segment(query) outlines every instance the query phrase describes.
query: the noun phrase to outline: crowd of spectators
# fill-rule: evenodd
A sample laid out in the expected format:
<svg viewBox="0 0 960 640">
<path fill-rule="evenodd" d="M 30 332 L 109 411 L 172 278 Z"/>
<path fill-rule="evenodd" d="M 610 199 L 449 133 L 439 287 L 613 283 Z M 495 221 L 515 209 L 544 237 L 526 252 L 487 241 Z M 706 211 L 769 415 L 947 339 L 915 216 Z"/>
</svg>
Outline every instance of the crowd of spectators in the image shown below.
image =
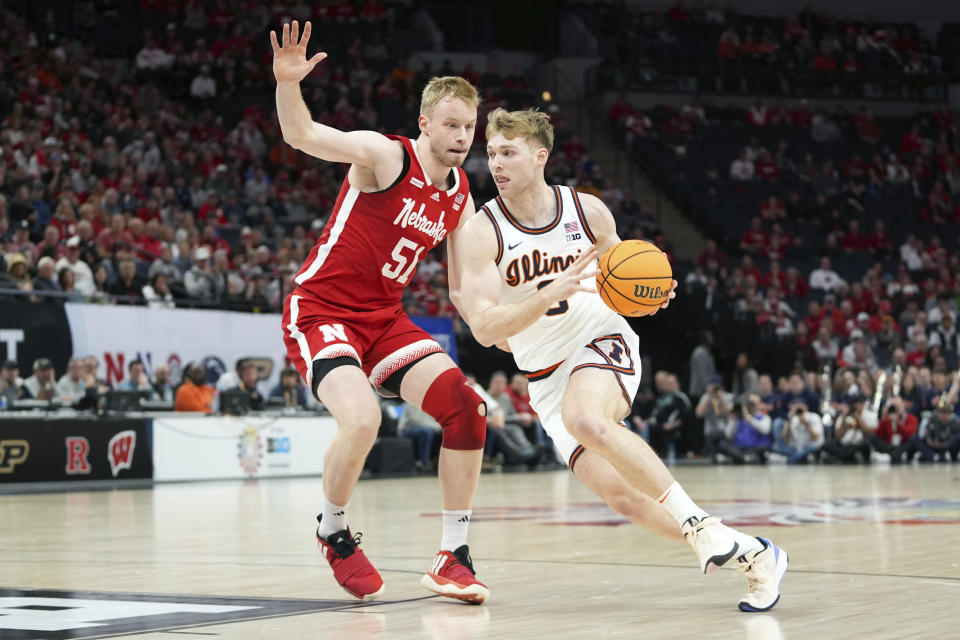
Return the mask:
<svg viewBox="0 0 960 640">
<path fill-rule="evenodd" d="M 741 15 L 731 7 L 720 8 L 715 2 L 687 7 L 681 2 L 653 10 L 621 2 L 572 2 L 567 7 L 581 17 L 597 38 L 604 61 L 597 67 L 596 88 L 628 90 L 664 89 L 703 92 L 785 95 L 909 98 L 944 97 L 945 79 L 960 70 L 956 53 L 957 27 L 944 23 L 934 42 L 918 24 L 852 20 L 806 10 L 788 17 Z"/>
<path fill-rule="evenodd" d="M 111 45 L 95 36 L 114 23 L 139 22 L 107 11 L 89 13 L 77 6 L 65 15 L 48 12 L 42 24 L 32 25 L 11 11 L 0 12 L 0 70 L 0 119 L 0 290 L 22 290 L 33 300 L 105 302 L 167 308 L 185 305 L 276 312 L 292 286 L 292 277 L 320 235 L 346 169 L 296 152 L 282 141 L 273 104 L 273 82 L 266 33 L 290 17 L 311 18 L 311 9 L 251 3 L 250 11 L 232 13 L 228 2 L 146 2 L 151 27 L 126 36 L 126 49 L 102 51 Z M 527 69 L 500 73 L 493 57 L 484 69 L 443 65 L 411 71 L 402 55 L 405 46 L 392 35 L 415 8 L 367 2 L 314 8 L 315 37 L 332 55 L 302 85 L 315 120 L 344 129 L 362 128 L 415 136 L 420 88 L 432 75 L 458 73 L 478 85 L 484 98 L 475 149 L 465 164 L 477 203 L 496 195 L 483 150 L 483 116 L 498 106 L 517 108 L 535 103 Z M 556 150 L 548 167 L 548 179 L 607 196 L 627 222 L 654 231 L 656 223 L 650 211 L 610 184 L 554 105 L 544 105 L 558 130 Z M 427 256 L 403 302 L 412 315 L 456 315 L 447 294 L 443 251 Z M 15 44 L 15 33 L 28 33 L 27 45 Z"/>
<path fill-rule="evenodd" d="M 253 360 L 245 359 L 238 360 L 234 371 L 220 372 L 209 370 L 200 362 L 190 362 L 180 370 L 164 363 L 155 364 L 149 372 L 142 360 L 131 360 L 119 380 L 111 382 L 100 376 L 100 361 L 95 355 L 70 358 L 65 371 L 58 377 L 53 362 L 47 358 L 37 358 L 32 365 L 32 375 L 22 378 L 18 362 L 11 360 L 4 361 L 0 367 L 0 409 L 17 410 L 68 408 L 85 411 L 120 410 L 170 410 L 206 413 L 274 409 L 319 409 L 318 403 L 308 395 L 297 371 L 291 367 L 280 371 L 279 383 L 264 393 L 263 373 Z M 112 392 L 130 392 L 148 403 L 141 406 L 138 402 L 113 404 Z M 234 404 L 219 406 L 226 394 L 243 395 Z"/>
<path fill-rule="evenodd" d="M 654 388 L 640 392 L 630 422 L 664 458 L 705 456 L 734 464 L 780 462 L 798 464 L 817 462 L 840 463 L 957 461 L 960 454 L 960 372 L 947 373 L 943 368 L 912 365 L 900 351 L 888 367 L 853 365 L 827 366 L 821 371 L 796 371 L 778 378 L 756 371 L 746 353 L 740 352 L 727 376 L 721 375 L 713 357 L 713 342 L 708 334 L 691 355 L 689 393 L 680 390 L 676 376 L 662 370 L 654 375 Z"/>
</svg>

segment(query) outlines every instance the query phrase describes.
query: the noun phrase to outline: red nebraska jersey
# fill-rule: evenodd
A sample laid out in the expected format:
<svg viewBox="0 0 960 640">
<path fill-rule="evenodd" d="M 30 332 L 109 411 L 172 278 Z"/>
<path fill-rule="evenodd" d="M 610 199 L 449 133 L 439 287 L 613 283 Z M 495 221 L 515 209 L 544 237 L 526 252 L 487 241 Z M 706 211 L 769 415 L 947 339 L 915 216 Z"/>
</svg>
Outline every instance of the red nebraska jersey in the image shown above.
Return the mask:
<svg viewBox="0 0 960 640">
<path fill-rule="evenodd" d="M 422 169 L 414 144 L 409 138 L 390 135 L 390 139 L 399 140 L 405 148 L 404 168 L 394 184 L 380 192 L 364 193 L 351 186 L 348 177 L 343 182 L 333 211 L 319 239 L 295 279 L 300 288 L 299 293 L 336 308 L 361 312 L 400 304 L 403 289 L 410 281 L 420 260 L 457 227 L 469 193 L 468 179 L 462 168 L 454 169 L 454 185 L 447 191 L 432 184 Z"/>
</svg>

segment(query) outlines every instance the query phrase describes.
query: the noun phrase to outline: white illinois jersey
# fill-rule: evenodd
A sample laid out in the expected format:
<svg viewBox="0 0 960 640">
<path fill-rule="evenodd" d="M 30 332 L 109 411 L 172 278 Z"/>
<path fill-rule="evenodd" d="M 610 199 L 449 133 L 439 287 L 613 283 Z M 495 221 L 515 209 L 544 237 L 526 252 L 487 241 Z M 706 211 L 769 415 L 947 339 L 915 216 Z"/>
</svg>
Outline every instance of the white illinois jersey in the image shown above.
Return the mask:
<svg viewBox="0 0 960 640">
<path fill-rule="evenodd" d="M 497 265 L 503 280 L 500 304 L 519 302 L 551 282 L 581 254 L 595 245 L 595 238 L 589 227 L 576 191 L 570 187 L 553 185 L 552 189 L 556 198 L 556 213 L 553 221 L 542 228 L 529 228 L 519 223 L 511 214 L 499 196 L 480 208 L 490 219 L 497 233 L 498 247 Z M 589 284 L 595 292 L 577 292 L 572 297 L 557 304 L 532 325 L 509 339 L 508 344 L 519 367 L 529 372 L 536 372 L 566 359 L 593 339 L 597 328 L 619 320 L 624 331 L 631 331 L 625 320 L 606 306 L 595 291 L 595 281 L 591 278 Z"/>
</svg>

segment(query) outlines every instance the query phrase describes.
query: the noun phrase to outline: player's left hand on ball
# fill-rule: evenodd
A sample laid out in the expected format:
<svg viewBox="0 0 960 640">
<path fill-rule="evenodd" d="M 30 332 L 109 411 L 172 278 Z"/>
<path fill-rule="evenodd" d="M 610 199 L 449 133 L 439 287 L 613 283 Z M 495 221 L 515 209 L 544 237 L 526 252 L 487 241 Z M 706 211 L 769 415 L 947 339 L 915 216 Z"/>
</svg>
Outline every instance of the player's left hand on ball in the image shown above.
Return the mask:
<svg viewBox="0 0 960 640">
<path fill-rule="evenodd" d="M 666 309 L 668 306 L 670 301 L 676 297 L 676 288 L 678 284 L 676 280 L 672 280 L 672 284 L 667 300 L 661 305 L 660 305 L 659 309 Z"/>
</svg>

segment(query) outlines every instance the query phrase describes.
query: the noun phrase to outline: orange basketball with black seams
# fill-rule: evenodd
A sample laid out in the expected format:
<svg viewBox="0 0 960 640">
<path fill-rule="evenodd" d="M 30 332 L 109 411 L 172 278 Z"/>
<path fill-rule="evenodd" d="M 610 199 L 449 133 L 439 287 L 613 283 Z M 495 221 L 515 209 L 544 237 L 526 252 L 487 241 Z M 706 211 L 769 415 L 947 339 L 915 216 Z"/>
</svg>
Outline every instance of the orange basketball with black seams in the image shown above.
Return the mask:
<svg viewBox="0 0 960 640">
<path fill-rule="evenodd" d="M 672 284 L 672 269 L 666 254 L 653 244 L 640 240 L 625 240 L 608 249 L 599 259 L 599 273 L 596 278 L 598 291 L 605 304 L 619 314 L 630 317 L 639 317 L 655 313 L 668 298 Z"/>
</svg>

